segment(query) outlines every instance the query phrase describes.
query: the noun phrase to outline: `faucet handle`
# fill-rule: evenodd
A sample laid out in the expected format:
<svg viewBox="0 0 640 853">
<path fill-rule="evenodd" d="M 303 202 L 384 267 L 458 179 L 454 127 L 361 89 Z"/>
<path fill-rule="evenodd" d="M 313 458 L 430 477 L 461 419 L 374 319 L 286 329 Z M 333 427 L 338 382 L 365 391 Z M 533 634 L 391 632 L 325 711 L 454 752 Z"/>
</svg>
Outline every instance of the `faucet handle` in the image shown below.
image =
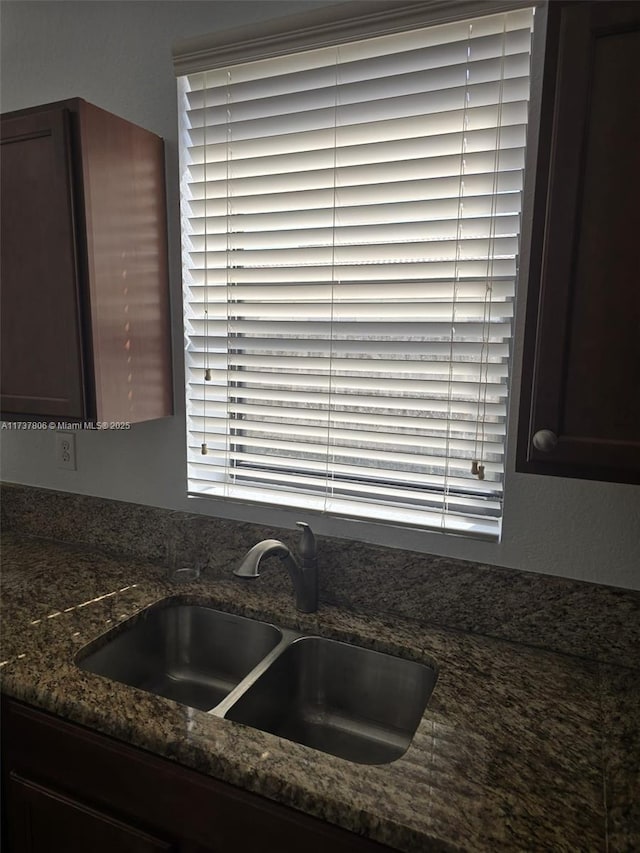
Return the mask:
<svg viewBox="0 0 640 853">
<path fill-rule="evenodd" d="M 317 557 L 315 537 L 310 527 L 306 522 L 299 521 L 295 524 L 301 529 L 301 536 L 299 548 L 299 553 L 304 565 L 308 566 L 315 563 Z"/>
</svg>

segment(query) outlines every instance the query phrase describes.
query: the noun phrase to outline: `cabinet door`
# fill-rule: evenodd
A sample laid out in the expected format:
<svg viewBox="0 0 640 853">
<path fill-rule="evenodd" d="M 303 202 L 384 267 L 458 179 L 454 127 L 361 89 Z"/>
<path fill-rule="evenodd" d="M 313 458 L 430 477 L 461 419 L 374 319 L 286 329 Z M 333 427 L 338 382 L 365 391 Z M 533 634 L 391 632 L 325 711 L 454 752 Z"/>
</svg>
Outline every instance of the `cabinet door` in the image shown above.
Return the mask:
<svg viewBox="0 0 640 853">
<path fill-rule="evenodd" d="M 222 853 L 230 850 L 287 853 L 392 853 L 392 849 L 211 777 L 25 705 L 2 696 L 2 791 L 5 799 L 2 831 L 15 841 L 9 853 L 115 853 L 163 851 L 178 853 Z M 39 847 L 27 846 L 30 838 L 45 839 Z M 85 844 L 72 842 L 69 826 Z M 153 836 L 138 831 L 135 826 L 148 827 Z M 95 805 L 90 808 L 82 803 L 85 799 Z M 51 837 L 59 843 L 45 844 Z"/>
<path fill-rule="evenodd" d="M 92 380 L 94 384 L 97 421 L 136 422 L 166 416 L 172 412 L 171 361 L 168 291 L 166 227 L 166 203 L 164 189 L 164 144 L 160 137 L 129 122 L 83 101 L 78 101 L 77 113 L 80 147 L 78 168 L 82 170 L 87 264 L 85 287 L 89 311 L 86 331 L 92 342 Z"/>
<path fill-rule="evenodd" d="M 52 110 L 3 120 L 1 128 L 1 357 L 1 411 L 7 419 L 24 414 L 46 418 L 65 417 L 82 419 L 85 415 L 84 390 L 72 183 L 69 156 L 69 116 L 65 110 Z"/>
<path fill-rule="evenodd" d="M 625 482 L 640 482 L 640 267 L 638 254 L 640 181 L 640 5 L 632 2 L 550 3 L 528 302 L 517 470 Z"/>
<path fill-rule="evenodd" d="M 10 853 L 50 853 L 57 850 L 66 853 L 158 853 L 169 853 L 176 849 L 171 843 L 161 840 L 66 796 L 11 774 L 7 799 L 8 810 L 11 816 L 9 833 Z"/>
</svg>

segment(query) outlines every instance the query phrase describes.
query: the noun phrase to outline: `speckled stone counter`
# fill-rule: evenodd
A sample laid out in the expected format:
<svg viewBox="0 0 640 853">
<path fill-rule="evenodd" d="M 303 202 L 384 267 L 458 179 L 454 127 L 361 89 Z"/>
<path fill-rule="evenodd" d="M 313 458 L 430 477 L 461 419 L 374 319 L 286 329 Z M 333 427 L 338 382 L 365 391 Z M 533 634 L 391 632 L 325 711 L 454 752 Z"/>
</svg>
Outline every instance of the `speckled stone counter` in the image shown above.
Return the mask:
<svg viewBox="0 0 640 853">
<path fill-rule="evenodd" d="M 480 634 L 611 664 L 634 667 L 640 657 L 640 592 L 450 558 L 325 537 L 319 540 L 320 603 L 386 619 L 400 620 Z M 0 484 L 2 529 L 72 544 L 81 544 L 116 557 L 125 556 L 164 564 L 170 555 L 188 565 L 203 563 L 209 573 L 227 576 L 251 546 L 262 539 L 274 538 L 292 542 L 292 531 L 89 496 L 13 484 Z M 283 590 L 287 586 L 285 577 L 279 579 Z"/>
<path fill-rule="evenodd" d="M 406 619 L 363 616 L 324 604 L 316 615 L 297 614 L 284 571 L 268 572 L 255 584 L 216 575 L 182 586 L 168 584 L 164 570 L 150 563 L 119 560 L 82 549 L 6 534 L 3 545 L 2 690 L 9 695 L 205 773 L 405 851 L 640 851 L 640 671 L 556 654 L 511 643 L 427 626 Z M 363 766 L 198 711 L 80 670 L 73 659 L 82 646 L 149 604 L 168 596 L 212 605 L 225 610 L 435 664 L 439 680 L 412 743 L 405 755 L 389 765 Z"/>
</svg>

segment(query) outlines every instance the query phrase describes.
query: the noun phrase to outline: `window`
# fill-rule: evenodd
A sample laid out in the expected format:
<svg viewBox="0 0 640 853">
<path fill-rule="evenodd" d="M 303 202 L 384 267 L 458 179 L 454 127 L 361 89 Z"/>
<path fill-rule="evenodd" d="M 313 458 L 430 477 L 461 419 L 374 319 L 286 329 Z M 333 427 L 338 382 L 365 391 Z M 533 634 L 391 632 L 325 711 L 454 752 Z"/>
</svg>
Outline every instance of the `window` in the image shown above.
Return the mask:
<svg viewBox="0 0 640 853">
<path fill-rule="evenodd" d="M 180 77 L 184 304 L 186 340 L 189 493 L 329 512 L 343 516 L 496 538 L 500 523 L 511 326 L 517 268 L 528 102 L 532 9 L 520 10 L 382 35 L 189 73 Z"/>
</svg>

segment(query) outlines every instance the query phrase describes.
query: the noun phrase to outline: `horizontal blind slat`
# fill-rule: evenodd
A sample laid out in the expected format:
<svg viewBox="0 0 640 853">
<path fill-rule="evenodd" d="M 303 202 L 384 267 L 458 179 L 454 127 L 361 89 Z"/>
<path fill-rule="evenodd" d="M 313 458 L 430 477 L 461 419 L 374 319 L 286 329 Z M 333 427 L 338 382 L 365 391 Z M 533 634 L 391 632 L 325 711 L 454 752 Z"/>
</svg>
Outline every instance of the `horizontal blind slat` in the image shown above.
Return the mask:
<svg viewBox="0 0 640 853">
<path fill-rule="evenodd" d="M 387 223 L 419 225 L 442 222 L 460 222 L 465 228 L 471 219 L 492 215 L 497 218 L 506 215 L 518 216 L 521 194 L 517 191 L 475 196 L 465 193 L 463 210 L 460 210 L 459 195 L 411 202 L 391 202 L 383 209 L 367 206 L 353 206 L 335 211 L 336 233 L 339 237 L 342 228 L 370 226 L 384 227 Z M 287 231 L 292 222 L 291 212 L 265 212 L 254 215 L 239 215 L 233 214 L 217 217 L 204 215 L 204 202 L 196 203 L 190 200 L 191 208 L 203 209 L 202 215 L 188 217 L 190 232 L 185 238 L 189 243 L 194 234 L 219 234 L 226 237 L 228 229 L 230 241 L 253 232 L 268 233 L 275 231 Z M 333 228 L 334 212 L 322 209 L 312 209 L 305 212 L 304 221 L 295 220 L 295 233 L 319 227 Z"/>
<path fill-rule="evenodd" d="M 473 26 L 467 27 L 463 37 L 450 42 L 437 45 L 422 44 L 412 48 L 406 42 L 395 49 L 387 38 L 386 50 L 367 55 L 348 56 L 349 47 L 340 47 L 340 61 L 337 68 L 341 80 L 347 83 L 383 79 L 395 74 L 418 75 L 426 70 L 437 74 L 450 66 L 454 66 L 468 59 L 470 63 L 481 63 L 502 55 L 506 58 L 529 51 L 529 27 L 517 28 L 501 33 L 479 35 Z M 303 59 L 304 67 L 296 67 L 296 57 L 288 57 L 286 62 L 267 61 L 243 67 L 233 67 L 189 77 L 189 108 L 196 108 L 206 98 L 215 98 L 217 92 L 228 90 L 236 101 L 258 97 L 265 99 L 298 91 L 307 92 L 333 84 L 336 74 L 335 51 L 325 50 L 307 54 Z"/>
<path fill-rule="evenodd" d="M 378 101 L 382 112 L 392 98 L 399 107 L 398 99 L 438 92 L 440 96 L 434 100 L 425 100 L 425 114 L 433 111 L 431 104 L 436 104 L 444 110 L 449 109 L 447 91 L 463 88 L 469 92 L 471 102 L 483 102 L 496 83 L 510 83 L 503 88 L 505 101 L 513 100 L 515 92 L 525 92 L 528 82 L 528 55 L 524 53 L 486 58 L 477 61 L 472 54 L 465 62 L 467 45 L 463 44 L 459 49 L 456 62 L 442 67 L 410 72 L 389 73 L 381 77 L 371 75 L 356 82 L 343 78 L 344 67 L 328 68 L 323 76 L 309 81 L 309 89 L 298 88 L 262 97 L 259 90 L 249 89 L 244 97 L 232 86 L 207 90 L 186 113 L 191 127 L 214 125 L 220 121 L 235 123 L 279 115 L 308 116 L 328 108 L 370 104 Z M 401 110 L 408 113 L 411 108 Z"/>
<path fill-rule="evenodd" d="M 334 145 L 338 149 L 360 145 L 370 144 L 372 140 L 389 141 L 400 139 L 410 139 L 459 131 L 464 120 L 465 129 L 471 131 L 497 127 L 499 121 L 501 126 L 521 125 L 527 123 L 527 100 L 515 100 L 501 105 L 499 111 L 497 104 L 486 106 L 478 105 L 420 116 L 420 122 L 416 122 L 416 116 L 379 119 L 376 114 L 370 121 L 311 129 L 285 130 L 282 125 L 275 126 L 276 133 L 266 137 L 235 138 L 229 144 L 226 132 L 222 133 L 220 128 L 190 128 L 186 131 L 191 147 L 210 146 L 218 145 L 220 150 L 232 152 L 234 158 L 254 157 L 267 151 L 272 155 L 330 147 Z"/>
</svg>

